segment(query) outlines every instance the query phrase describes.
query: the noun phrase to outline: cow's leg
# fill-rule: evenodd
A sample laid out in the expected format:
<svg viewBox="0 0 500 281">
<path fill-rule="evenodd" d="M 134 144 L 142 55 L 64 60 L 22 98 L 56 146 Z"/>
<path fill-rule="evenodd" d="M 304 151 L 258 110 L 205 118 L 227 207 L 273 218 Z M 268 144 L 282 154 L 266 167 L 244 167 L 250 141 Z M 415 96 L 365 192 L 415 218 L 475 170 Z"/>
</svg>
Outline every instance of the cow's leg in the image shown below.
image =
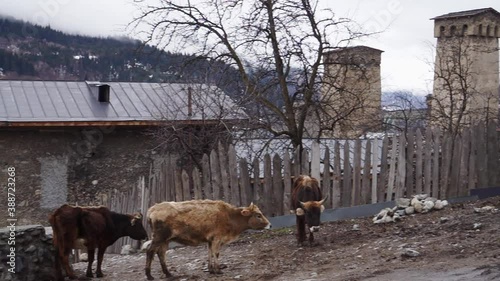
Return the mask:
<svg viewBox="0 0 500 281">
<path fill-rule="evenodd" d="M 210 250 L 209 248 L 210 254 L 209 252 L 209 257 L 211 257 L 211 263 L 209 260 L 209 272 L 213 274 L 222 274 L 220 267 L 218 257 L 219 259 L 219 254 L 221 245 L 220 241 L 212 241 L 209 245 Z"/>
<path fill-rule="evenodd" d="M 74 272 L 69 262 L 69 257 L 71 250 L 71 248 L 69 248 L 64 250 L 62 256 L 62 260 L 61 262 L 66 272 L 67 276 L 71 279 L 77 279 L 77 277 Z"/>
<path fill-rule="evenodd" d="M 166 263 L 166 253 L 168 249 L 169 244 L 168 241 L 165 243 L 164 243 L 159 247 L 158 248 L 156 253 L 157 253 L 160 263 L 163 273 L 165 274 L 167 278 L 172 276 L 172 275 L 168 270 Z"/>
<path fill-rule="evenodd" d="M 314 239 L 313 232 L 311 231 L 309 231 L 309 242 L 311 246 L 314 244 Z"/>
<path fill-rule="evenodd" d="M 92 265 L 95 257 L 95 247 L 91 247 L 89 246 L 87 247 L 88 259 L 88 265 L 86 273 L 86 276 L 92 278 L 93 276 L 92 269 Z"/>
<path fill-rule="evenodd" d="M 297 233 L 297 237 L 298 245 L 300 246 L 306 239 L 306 233 L 305 216 L 296 216 Z"/>
<path fill-rule="evenodd" d="M 147 277 L 148 280 L 154 280 L 154 279 L 151 274 L 151 264 L 154 258 L 154 254 L 156 253 L 157 248 L 159 245 L 153 240 L 146 252 L 146 260 L 145 273 Z"/>
<path fill-rule="evenodd" d="M 102 272 L 102 268 L 101 268 L 103 260 L 103 258 L 105 251 L 107 247 L 103 245 L 100 245 L 98 249 L 97 263 L 96 276 L 99 277 L 99 278 L 104 276 Z"/>
</svg>

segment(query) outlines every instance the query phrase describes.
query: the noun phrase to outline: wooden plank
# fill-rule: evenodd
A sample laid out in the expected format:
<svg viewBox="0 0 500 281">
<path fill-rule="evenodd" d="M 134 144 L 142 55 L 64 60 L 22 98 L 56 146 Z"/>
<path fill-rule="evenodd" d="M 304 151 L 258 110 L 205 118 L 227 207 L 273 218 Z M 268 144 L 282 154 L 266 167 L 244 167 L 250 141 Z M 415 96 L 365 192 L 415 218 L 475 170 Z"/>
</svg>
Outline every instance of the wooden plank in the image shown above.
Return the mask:
<svg viewBox="0 0 500 281">
<path fill-rule="evenodd" d="M 283 166 L 283 172 L 284 188 L 283 205 L 283 209 L 285 213 L 291 210 L 291 200 L 292 178 L 292 169 L 291 160 L 288 152 L 285 151 L 284 155 Z"/>
<path fill-rule="evenodd" d="M 458 187 L 460 180 L 460 170 L 461 150 L 461 146 L 462 138 L 458 137 L 454 140 L 453 145 L 453 153 L 451 159 L 451 163 L 454 163 L 451 166 L 450 185 L 448 191 L 448 196 L 449 198 L 453 198 L 458 197 Z"/>
<path fill-rule="evenodd" d="M 431 194 L 432 188 L 431 182 L 432 180 L 432 132 L 431 128 L 427 128 L 424 141 L 425 141 L 424 148 L 424 163 L 423 161 L 424 168 L 423 166 L 424 175 L 423 179 L 424 181 L 424 185 L 423 192 L 426 194 Z"/>
<path fill-rule="evenodd" d="M 192 172 L 193 183 L 194 199 L 201 200 L 199 199 L 203 199 L 202 182 L 202 176 L 198 168 L 196 167 L 195 166 Z"/>
<path fill-rule="evenodd" d="M 182 173 L 180 169 L 175 169 L 174 175 L 175 177 L 175 184 L 174 182 L 175 190 L 175 199 L 177 202 L 184 201 L 185 199 L 183 192 L 182 179 Z"/>
<path fill-rule="evenodd" d="M 500 185 L 499 180 L 500 177 L 499 172 L 499 152 L 498 135 L 496 129 L 497 127 L 496 122 L 490 121 L 487 128 L 487 157 L 488 155 L 487 162 L 488 186 L 495 186 Z"/>
<path fill-rule="evenodd" d="M 476 187 L 481 188 L 488 187 L 488 178 L 487 163 L 488 165 L 487 156 L 487 146 L 485 145 L 486 141 L 485 134 L 485 129 L 483 125 L 478 125 L 477 134 L 476 133 L 477 143 L 477 163 L 476 168 L 477 166 L 478 186 Z"/>
<path fill-rule="evenodd" d="M 263 191 L 264 197 L 263 195 L 264 205 L 264 209 L 263 213 L 268 216 L 272 216 L 274 215 L 274 211 L 272 197 L 273 199 L 272 172 L 272 167 L 271 158 L 269 154 L 264 155 L 264 174 L 263 187 Z"/>
<path fill-rule="evenodd" d="M 432 191 L 430 195 L 436 198 L 440 198 L 439 192 L 440 186 L 439 180 L 440 174 L 440 162 L 439 164 L 440 158 L 439 152 L 441 149 L 441 142 L 440 140 L 441 134 L 438 129 L 434 130 L 433 131 L 433 138 L 432 171 Z"/>
<path fill-rule="evenodd" d="M 379 154 L 379 144 L 380 140 L 378 139 L 373 139 L 372 157 L 371 164 L 371 173 L 372 177 L 371 186 L 371 201 L 369 201 L 373 204 L 378 202 L 377 195 L 378 197 L 378 192 L 377 188 L 378 184 Z"/>
<path fill-rule="evenodd" d="M 321 160 L 320 153 L 320 147 L 319 142 L 315 141 L 312 142 L 311 155 L 311 166 L 310 175 L 315 178 L 319 180 L 321 179 L 320 174 L 320 164 Z"/>
<path fill-rule="evenodd" d="M 341 205 L 342 207 L 346 207 L 351 206 L 352 194 L 352 170 L 350 160 L 350 156 L 349 143 L 346 141 L 344 144 L 344 155 L 343 162 L 344 170 L 343 179 L 342 198 Z"/>
<path fill-rule="evenodd" d="M 272 195 L 273 193 L 272 199 L 274 212 L 274 216 L 284 215 L 284 211 L 282 202 L 284 195 L 283 184 L 283 180 L 281 171 L 282 163 L 281 159 L 278 154 L 275 154 L 273 158 L 273 165 L 272 178 L 273 182 L 272 187 Z"/>
<path fill-rule="evenodd" d="M 332 208 L 338 208 L 342 206 L 341 201 L 341 193 L 342 195 L 341 184 L 342 175 L 341 166 L 341 162 L 340 145 L 338 141 L 336 141 L 334 147 L 334 158 L 332 190 Z"/>
<path fill-rule="evenodd" d="M 398 156 L 397 165 L 396 180 L 395 199 L 404 197 L 406 193 L 406 182 L 405 184 L 406 176 L 406 167 L 407 163 L 406 150 L 407 142 L 405 134 L 401 134 L 399 137 Z"/>
<path fill-rule="evenodd" d="M 451 154 L 452 149 L 451 145 L 452 141 L 447 133 L 442 140 L 441 151 L 441 179 L 440 190 L 439 194 L 441 199 L 446 199 L 449 197 L 448 190 L 449 179 L 450 175 L 451 158 L 452 152 Z"/>
<path fill-rule="evenodd" d="M 365 154 L 364 161 L 362 178 L 361 185 L 362 189 L 361 190 L 361 204 L 369 204 L 371 200 L 370 178 L 371 168 L 371 140 L 367 140 L 366 142 L 365 149 Z"/>
<path fill-rule="evenodd" d="M 181 173 L 182 187 L 183 199 L 184 201 L 193 199 L 193 197 L 191 193 L 190 184 L 190 179 L 188 173 L 183 169 Z"/>
<path fill-rule="evenodd" d="M 415 185 L 414 174 L 415 170 L 414 166 L 415 156 L 415 135 L 414 131 L 408 131 L 406 135 L 407 140 L 406 151 L 406 168 L 405 191 L 405 195 L 408 197 L 415 194 Z"/>
<path fill-rule="evenodd" d="M 210 163 L 211 181 L 211 185 L 213 189 L 213 192 L 211 197 L 215 200 L 219 200 L 222 199 L 221 192 L 221 183 L 220 164 L 217 152 L 213 149 L 210 155 Z"/>
<path fill-rule="evenodd" d="M 395 184 L 396 169 L 397 161 L 397 149 L 399 140 L 400 139 L 396 136 L 392 138 L 392 143 L 390 155 L 390 159 L 388 159 L 389 165 L 389 173 L 388 180 L 386 197 L 386 201 L 392 201 L 393 199 L 393 195 Z"/>
<path fill-rule="evenodd" d="M 332 200 L 333 200 L 331 184 L 330 160 L 330 154 L 329 149 L 330 148 L 326 147 L 325 152 L 323 163 L 322 183 L 321 185 L 322 189 L 323 197 L 327 197 L 327 199 L 324 203 L 325 208 L 330 209 L 328 208 L 332 208 Z"/>
<path fill-rule="evenodd" d="M 388 155 L 389 157 L 389 138 L 386 134 L 382 142 L 382 148 L 380 166 L 380 175 L 379 180 L 377 186 L 377 196 L 378 202 L 385 202 L 387 199 L 387 191 L 389 172 Z"/>
<path fill-rule="evenodd" d="M 174 156 L 170 155 L 169 154 L 167 169 L 168 169 L 167 173 L 167 177 L 166 181 L 168 182 L 168 187 L 167 185 L 168 190 L 167 193 L 170 197 L 170 201 L 175 201 L 176 199 L 175 178 L 176 162 L 176 158 Z"/>
<path fill-rule="evenodd" d="M 351 204 L 352 206 L 361 204 L 361 140 L 357 139 L 354 144 L 353 165 L 353 175 L 352 173 L 353 183 L 351 197 Z"/>
<path fill-rule="evenodd" d="M 257 158 L 255 158 L 252 165 L 253 167 L 253 202 L 263 209 L 265 207 L 262 200 L 263 196 L 263 192 L 261 183 L 260 174 L 260 166 L 259 162 Z"/>
<path fill-rule="evenodd" d="M 236 151 L 233 145 L 229 145 L 228 158 L 228 168 L 230 183 L 229 188 L 230 186 L 230 194 L 231 196 L 230 201 L 233 205 L 237 206 L 241 206 L 241 197 L 239 184 L 238 179 L 238 175 L 237 156 Z"/>
<path fill-rule="evenodd" d="M 203 199 L 213 199 L 213 192 L 211 183 L 211 181 L 210 160 L 208 155 L 204 154 L 202 158 L 202 165 L 201 163 L 202 169 L 202 185 Z"/>
<path fill-rule="evenodd" d="M 219 163 L 220 175 L 221 175 L 220 179 L 222 190 L 222 198 L 219 199 L 221 199 L 228 202 L 230 201 L 230 189 L 229 184 L 230 184 L 228 168 L 228 156 L 227 151 L 223 145 L 219 142 L 218 147 Z"/>
<path fill-rule="evenodd" d="M 424 151 L 422 138 L 423 138 L 422 134 L 420 129 L 417 129 L 415 141 L 416 148 L 415 151 L 416 156 L 414 157 L 416 158 L 415 165 L 415 194 L 422 194 L 423 192 L 423 165 Z"/>
<path fill-rule="evenodd" d="M 458 196 L 467 196 L 469 192 L 468 191 L 468 181 L 469 177 L 468 172 L 469 168 L 470 150 L 470 132 L 468 129 L 464 129 L 462 133 L 462 141 L 460 145 L 462 146 L 461 149 L 460 170 L 459 173 Z"/>
<path fill-rule="evenodd" d="M 250 182 L 250 176 L 249 171 L 248 164 L 246 160 L 242 158 L 239 162 L 240 172 L 240 182 L 239 182 L 241 198 L 241 202 L 243 206 L 247 206 L 251 203 L 253 202 L 253 193 Z"/>
</svg>

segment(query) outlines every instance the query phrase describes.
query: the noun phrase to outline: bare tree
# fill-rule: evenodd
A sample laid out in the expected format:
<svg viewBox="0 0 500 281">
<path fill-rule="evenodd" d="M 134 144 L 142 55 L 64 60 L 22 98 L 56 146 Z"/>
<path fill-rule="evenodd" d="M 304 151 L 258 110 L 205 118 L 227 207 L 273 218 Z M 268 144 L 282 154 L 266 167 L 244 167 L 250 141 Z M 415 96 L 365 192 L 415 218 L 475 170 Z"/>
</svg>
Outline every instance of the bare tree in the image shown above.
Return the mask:
<svg viewBox="0 0 500 281">
<path fill-rule="evenodd" d="M 144 1 L 136 1 L 141 12 L 131 25 L 138 30 L 145 24 L 149 27 L 144 32 L 147 37 L 147 43 L 156 45 L 161 49 L 175 47 L 192 52 L 199 57 L 225 62 L 235 68 L 244 87 L 241 95 L 246 101 L 257 104 L 250 113 L 253 127 L 266 130 L 274 137 L 288 137 L 295 146 L 301 146 L 304 135 L 306 120 L 311 117 L 310 110 L 315 104 L 315 96 L 320 92 L 322 75 L 324 70 L 322 58 L 325 53 L 340 46 L 346 46 L 354 39 L 365 36 L 350 19 L 337 17 L 331 10 L 319 10 L 318 1 L 304 0 L 255 0 L 251 1 L 235 0 L 226 1 L 218 0 L 182 1 L 162 0 L 156 5 L 149 5 Z"/>
<path fill-rule="evenodd" d="M 407 91 L 397 91 L 386 94 L 390 102 L 383 107 L 384 113 L 383 123 L 386 132 L 402 132 L 406 134 L 411 130 L 418 129 L 416 128 L 424 129 L 426 125 L 428 110 L 423 97 L 418 97 Z"/>
</svg>

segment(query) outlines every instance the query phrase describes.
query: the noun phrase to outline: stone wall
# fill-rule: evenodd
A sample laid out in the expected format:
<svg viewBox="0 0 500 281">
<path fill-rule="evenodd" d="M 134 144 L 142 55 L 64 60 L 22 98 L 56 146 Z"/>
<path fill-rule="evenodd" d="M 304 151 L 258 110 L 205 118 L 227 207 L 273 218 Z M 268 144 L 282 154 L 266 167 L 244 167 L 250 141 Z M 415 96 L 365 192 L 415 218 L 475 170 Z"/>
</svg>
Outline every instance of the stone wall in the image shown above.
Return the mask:
<svg viewBox="0 0 500 281">
<path fill-rule="evenodd" d="M 0 150 L 2 154 L 0 158 L 0 199 L 7 203 L 7 171 L 9 167 L 14 167 L 16 172 L 15 179 L 15 192 L 16 214 L 18 225 L 41 224 L 45 226 L 49 225 L 47 220 L 49 213 L 62 204 L 67 202 L 72 204 L 87 205 L 98 204 L 101 195 L 113 190 L 124 191 L 137 184 L 139 177 L 148 175 L 150 166 L 158 156 L 153 148 L 156 147 L 147 129 L 140 129 L 112 127 L 107 128 L 59 128 L 47 130 L 34 129 L 14 130 L 0 130 Z M 0 212 L 0 227 L 7 225 L 7 212 Z"/>
<path fill-rule="evenodd" d="M 29 226 L 16 227 L 15 229 L 5 228 L 0 228 L 0 280 L 7 281 L 9 280 L 30 281 L 34 280 L 39 281 L 45 281 L 54 280 L 54 262 L 55 254 L 52 242 L 52 237 L 45 234 L 44 226 L 36 225 L 27 225 Z"/>
</svg>

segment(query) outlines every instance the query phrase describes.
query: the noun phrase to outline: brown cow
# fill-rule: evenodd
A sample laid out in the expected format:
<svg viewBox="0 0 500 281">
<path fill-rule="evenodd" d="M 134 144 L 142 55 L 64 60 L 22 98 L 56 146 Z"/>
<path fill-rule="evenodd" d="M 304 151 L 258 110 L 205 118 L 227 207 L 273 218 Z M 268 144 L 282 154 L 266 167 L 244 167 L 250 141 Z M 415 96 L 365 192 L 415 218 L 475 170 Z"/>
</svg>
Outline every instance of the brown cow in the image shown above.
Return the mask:
<svg viewBox="0 0 500 281">
<path fill-rule="evenodd" d="M 210 273 L 221 274 L 218 258 L 221 246 L 236 240 L 243 231 L 249 229 L 262 229 L 271 227 L 270 223 L 257 206 L 252 203 L 247 207 L 236 207 L 222 201 L 202 200 L 193 200 L 181 202 L 164 202 L 156 204 L 149 209 L 147 215 L 148 222 L 152 228 L 152 241 L 147 251 L 147 257 L 145 271 L 148 280 L 154 279 L 151 275 L 151 264 L 155 253 L 157 254 L 164 274 L 168 277 L 172 276 L 168 270 L 165 261 L 166 251 L 171 240 L 185 245 L 194 246 L 207 242 L 209 249 L 209 257 L 208 268 Z"/>
<path fill-rule="evenodd" d="M 324 208 L 323 203 L 326 198 L 322 199 L 322 192 L 319 185 L 319 181 L 315 178 L 304 175 L 301 175 L 296 179 L 292 190 L 291 205 L 296 215 L 297 237 L 298 244 L 301 245 L 306 239 L 306 224 L 309 228 L 309 242 L 312 246 L 314 239 L 313 232 L 317 232 L 319 229 L 321 212 L 323 212 Z"/>
<path fill-rule="evenodd" d="M 86 273 L 86 277 L 93 277 L 92 270 L 92 264 L 94 260 L 95 250 L 98 247 L 98 258 L 96 274 L 97 278 L 103 276 L 101 268 L 104 253 L 107 247 L 111 245 L 119 238 L 125 236 L 129 236 L 133 239 L 140 240 L 147 239 L 147 234 L 141 222 L 142 215 L 139 213 L 133 215 L 121 214 L 113 212 L 105 207 L 76 207 L 65 204 L 53 212 L 48 218 L 53 230 L 53 242 L 56 249 L 56 276 L 57 280 L 64 280 L 61 271 L 63 268 L 70 279 L 75 279 L 76 277 L 69 263 L 68 257 L 72 249 L 74 249 L 81 241 L 87 247 L 88 257 L 88 265 Z"/>
</svg>

